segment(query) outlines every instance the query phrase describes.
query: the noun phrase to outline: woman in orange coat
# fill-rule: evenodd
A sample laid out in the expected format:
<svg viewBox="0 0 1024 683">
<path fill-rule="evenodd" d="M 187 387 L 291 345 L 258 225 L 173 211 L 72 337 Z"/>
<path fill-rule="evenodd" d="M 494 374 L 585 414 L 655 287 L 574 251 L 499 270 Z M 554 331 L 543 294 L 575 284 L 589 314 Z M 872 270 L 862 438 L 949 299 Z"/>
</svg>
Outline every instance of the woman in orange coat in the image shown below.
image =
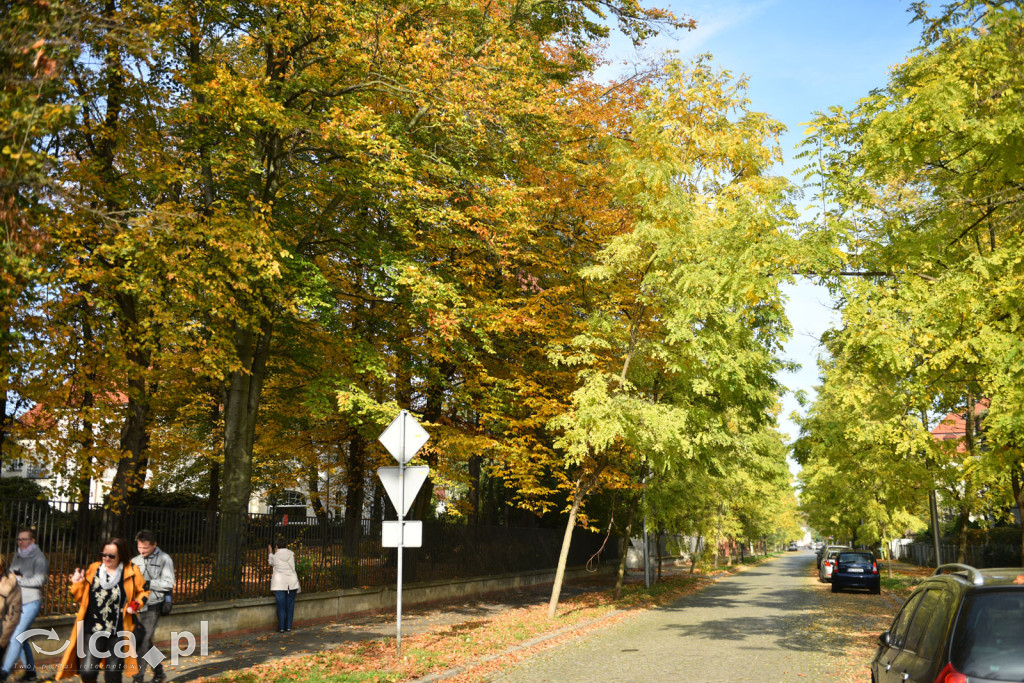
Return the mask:
<svg viewBox="0 0 1024 683">
<path fill-rule="evenodd" d="M 148 599 L 148 584 L 131 562 L 132 554 L 126 541 L 115 537 L 104 544 L 100 562 L 93 563 L 84 572 L 78 567 L 71 577 L 70 590 L 79 604 L 76 621 L 56 679 L 68 678 L 78 673 L 84 683 L 96 683 L 101 669 L 105 671 L 105 683 L 121 683 L 123 673 L 133 676 L 138 670 L 134 645 L 134 615 Z M 79 651 L 85 654 L 80 659 Z"/>
</svg>

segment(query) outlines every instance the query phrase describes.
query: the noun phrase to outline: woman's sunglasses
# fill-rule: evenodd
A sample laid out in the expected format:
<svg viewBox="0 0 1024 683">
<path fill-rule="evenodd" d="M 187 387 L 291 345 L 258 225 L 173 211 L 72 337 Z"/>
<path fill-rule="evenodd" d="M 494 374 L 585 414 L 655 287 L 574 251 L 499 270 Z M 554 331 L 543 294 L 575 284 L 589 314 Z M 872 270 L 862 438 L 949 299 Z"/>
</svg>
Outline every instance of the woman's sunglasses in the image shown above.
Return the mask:
<svg viewBox="0 0 1024 683">
<path fill-rule="evenodd" d="M 115 554 L 102 553 L 100 554 L 101 558 L 112 559 L 117 559 L 117 555 Z"/>
</svg>

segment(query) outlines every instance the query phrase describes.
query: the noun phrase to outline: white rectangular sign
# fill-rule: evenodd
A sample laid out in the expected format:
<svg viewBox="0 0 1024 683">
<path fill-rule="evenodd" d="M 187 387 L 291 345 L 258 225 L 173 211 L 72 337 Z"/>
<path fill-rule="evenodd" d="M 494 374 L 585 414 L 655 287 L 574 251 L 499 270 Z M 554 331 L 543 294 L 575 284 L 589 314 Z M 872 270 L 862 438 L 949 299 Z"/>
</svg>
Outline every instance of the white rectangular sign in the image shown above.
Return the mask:
<svg viewBox="0 0 1024 683">
<path fill-rule="evenodd" d="M 382 526 L 382 547 L 403 547 L 414 548 L 422 547 L 422 521 L 383 521 Z M 402 538 L 404 526 L 404 539 Z"/>
</svg>

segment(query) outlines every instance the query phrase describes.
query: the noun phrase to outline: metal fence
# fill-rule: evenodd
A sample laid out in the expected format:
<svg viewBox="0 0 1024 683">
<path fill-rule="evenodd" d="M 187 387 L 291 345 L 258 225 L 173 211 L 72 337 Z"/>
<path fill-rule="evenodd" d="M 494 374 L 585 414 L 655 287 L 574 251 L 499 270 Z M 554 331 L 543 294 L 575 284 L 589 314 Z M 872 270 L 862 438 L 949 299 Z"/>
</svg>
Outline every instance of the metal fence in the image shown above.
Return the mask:
<svg viewBox="0 0 1024 683">
<path fill-rule="evenodd" d="M 13 557 L 17 527 L 25 525 L 35 527 L 39 546 L 50 562 L 50 578 L 44 590 L 43 615 L 66 614 L 75 610 L 68 588 L 73 569 L 97 561 L 104 540 L 116 536 L 131 540 L 141 528 L 155 531 L 160 548 L 173 556 L 176 576 L 175 602 L 179 604 L 269 596 L 270 576 L 267 547 L 277 538 L 285 538 L 296 553 L 299 578 L 304 592 L 388 585 L 396 582 L 397 550 L 381 547 L 380 521 L 361 520 L 357 539 L 347 538 L 343 520 L 293 519 L 286 523 L 275 515 L 253 514 L 230 518 L 217 512 L 139 507 L 120 515 L 98 506 L 64 502 L 0 500 L 0 553 Z M 553 529 L 470 526 L 428 521 L 424 523 L 422 548 L 404 549 L 403 578 L 406 582 L 464 578 L 556 568 L 563 530 Z M 568 566 L 584 564 L 600 549 L 605 536 L 577 528 L 571 546 Z M 618 543 L 610 539 L 594 562 L 618 561 Z M 344 554 L 343 547 L 359 550 Z"/>
<path fill-rule="evenodd" d="M 1021 565 L 1021 546 L 1012 544 L 965 545 L 965 563 L 977 568 L 1010 567 L 1017 567 Z M 922 566 L 936 567 L 935 549 L 933 543 L 918 542 L 893 546 L 893 558 Z M 959 545 L 950 543 L 940 543 L 940 550 L 943 563 L 957 562 Z"/>
</svg>

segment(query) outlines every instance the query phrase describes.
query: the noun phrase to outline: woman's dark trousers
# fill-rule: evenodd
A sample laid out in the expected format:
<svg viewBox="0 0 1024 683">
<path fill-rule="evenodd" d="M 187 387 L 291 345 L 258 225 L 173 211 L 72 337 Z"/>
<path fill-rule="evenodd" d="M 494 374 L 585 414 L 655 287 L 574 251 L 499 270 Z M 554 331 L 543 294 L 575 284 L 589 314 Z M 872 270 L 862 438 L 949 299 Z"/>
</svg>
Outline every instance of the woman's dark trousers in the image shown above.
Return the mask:
<svg viewBox="0 0 1024 683">
<path fill-rule="evenodd" d="M 104 671 L 104 683 L 121 683 L 124 661 L 117 655 L 118 646 L 120 639 L 114 634 L 109 634 L 98 636 L 93 640 L 94 646 L 90 647 L 88 640 L 85 647 L 86 657 L 81 661 L 79 674 L 83 683 L 96 683 L 100 672 Z M 104 668 L 100 666 L 104 659 L 106 663 Z M 98 653 L 110 653 L 105 657 Z"/>
</svg>

